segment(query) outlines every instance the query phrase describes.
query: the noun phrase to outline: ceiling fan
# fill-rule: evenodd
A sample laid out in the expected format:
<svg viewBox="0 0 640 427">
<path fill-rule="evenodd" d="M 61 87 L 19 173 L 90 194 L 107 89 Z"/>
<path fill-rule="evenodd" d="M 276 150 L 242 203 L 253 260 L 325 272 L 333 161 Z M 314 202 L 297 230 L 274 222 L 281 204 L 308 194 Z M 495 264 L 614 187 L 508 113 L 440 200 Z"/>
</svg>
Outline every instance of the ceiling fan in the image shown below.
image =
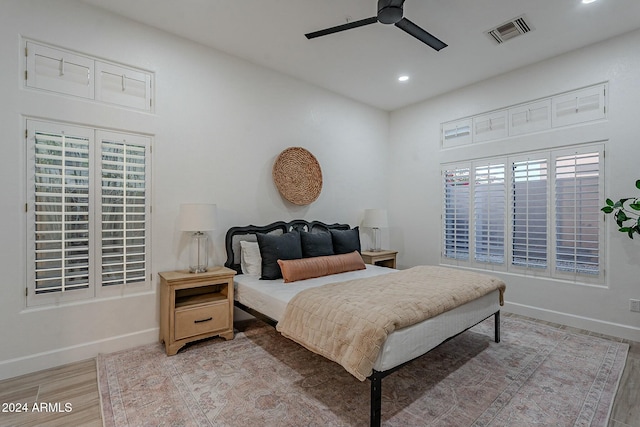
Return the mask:
<svg viewBox="0 0 640 427">
<path fill-rule="evenodd" d="M 438 51 L 448 45 L 409 20 L 403 17 L 403 6 L 404 0 L 378 0 L 378 12 L 377 16 L 361 20 L 351 22 L 341 25 L 305 34 L 308 39 L 310 39 L 335 33 L 379 22 L 385 24 L 392 24 Z"/>
</svg>

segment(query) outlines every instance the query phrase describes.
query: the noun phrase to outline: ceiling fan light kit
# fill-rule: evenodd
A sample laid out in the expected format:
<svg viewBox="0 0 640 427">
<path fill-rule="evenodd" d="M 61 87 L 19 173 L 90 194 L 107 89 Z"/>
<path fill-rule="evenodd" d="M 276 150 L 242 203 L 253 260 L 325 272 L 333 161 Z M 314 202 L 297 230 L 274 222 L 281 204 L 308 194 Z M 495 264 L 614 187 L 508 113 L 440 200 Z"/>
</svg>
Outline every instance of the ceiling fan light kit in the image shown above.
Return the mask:
<svg viewBox="0 0 640 427">
<path fill-rule="evenodd" d="M 378 0 L 378 11 L 377 20 L 384 24 L 395 24 L 403 18 L 403 4 L 404 0 L 398 1 L 392 1 Z"/>
<path fill-rule="evenodd" d="M 378 12 L 377 16 L 360 20 L 314 32 L 305 34 L 308 39 L 311 39 L 367 25 L 379 22 L 383 24 L 392 24 L 414 37 L 438 51 L 448 45 L 409 20 L 403 17 L 403 8 L 404 0 L 378 0 Z"/>
</svg>

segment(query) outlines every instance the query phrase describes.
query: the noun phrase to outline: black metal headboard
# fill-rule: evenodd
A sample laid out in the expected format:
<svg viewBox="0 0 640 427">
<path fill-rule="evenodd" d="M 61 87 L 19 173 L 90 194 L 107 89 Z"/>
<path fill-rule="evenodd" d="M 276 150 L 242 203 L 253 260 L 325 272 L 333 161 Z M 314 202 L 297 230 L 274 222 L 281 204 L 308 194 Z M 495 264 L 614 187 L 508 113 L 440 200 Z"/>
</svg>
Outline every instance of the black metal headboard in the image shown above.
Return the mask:
<svg viewBox="0 0 640 427">
<path fill-rule="evenodd" d="M 243 235 L 248 235 L 260 233 L 265 233 L 278 232 L 285 233 L 295 230 L 313 232 L 325 231 L 330 229 L 349 230 L 351 227 L 347 224 L 328 224 L 318 221 L 308 221 L 300 219 L 296 219 L 289 222 L 280 221 L 262 226 L 257 226 L 253 225 L 233 227 L 227 231 L 225 239 L 225 245 L 227 256 L 225 266 L 235 270 L 238 274 L 242 274 L 239 256 L 239 241 Z"/>
</svg>

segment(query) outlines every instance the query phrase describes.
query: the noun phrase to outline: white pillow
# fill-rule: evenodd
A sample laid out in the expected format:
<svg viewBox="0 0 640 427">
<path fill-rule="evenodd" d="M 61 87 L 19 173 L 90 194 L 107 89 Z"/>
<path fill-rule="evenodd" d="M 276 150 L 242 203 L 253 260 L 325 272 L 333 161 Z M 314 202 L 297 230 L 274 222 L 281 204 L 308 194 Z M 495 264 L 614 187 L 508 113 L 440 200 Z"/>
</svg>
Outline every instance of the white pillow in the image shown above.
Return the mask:
<svg viewBox="0 0 640 427">
<path fill-rule="evenodd" d="M 241 248 L 241 270 L 243 274 L 254 276 L 261 276 L 261 265 L 262 261 L 258 244 L 257 242 L 242 241 L 240 242 Z"/>
</svg>

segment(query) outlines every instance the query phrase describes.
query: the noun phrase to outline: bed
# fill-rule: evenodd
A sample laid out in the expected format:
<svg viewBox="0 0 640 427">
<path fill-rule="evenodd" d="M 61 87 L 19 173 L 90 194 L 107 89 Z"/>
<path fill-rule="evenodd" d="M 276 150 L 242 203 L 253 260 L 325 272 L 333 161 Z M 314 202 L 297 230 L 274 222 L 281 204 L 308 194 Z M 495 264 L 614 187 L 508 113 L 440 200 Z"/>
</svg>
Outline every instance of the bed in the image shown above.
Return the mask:
<svg viewBox="0 0 640 427">
<path fill-rule="evenodd" d="M 256 272 L 260 266 L 250 265 L 250 246 L 255 251 L 257 240 L 262 243 L 270 236 L 282 236 L 288 233 L 311 236 L 316 233 L 338 235 L 353 229 L 347 224 L 328 224 L 317 221 L 295 220 L 290 222 L 279 221 L 265 226 L 248 226 L 234 227 L 228 230 L 225 242 L 227 254 L 226 266 L 236 270 L 234 300 L 237 307 L 276 327 L 288 313 L 289 303 L 307 290 L 312 292 L 334 286 L 338 283 L 358 283 L 367 280 L 381 282 L 397 276 L 400 271 L 368 264 L 361 269 L 285 283 L 288 277 L 263 281 Z M 439 345 L 491 316 L 495 318 L 495 342 L 500 342 L 500 307 L 504 286 L 450 309 L 409 326 L 394 330 L 385 336 L 367 378 L 371 381 L 370 426 L 381 425 L 381 398 L 383 378 Z M 308 253 L 315 255 L 314 248 Z M 327 357 L 309 346 L 305 346 Z M 323 254 L 320 250 L 319 257 Z"/>
</svg>

